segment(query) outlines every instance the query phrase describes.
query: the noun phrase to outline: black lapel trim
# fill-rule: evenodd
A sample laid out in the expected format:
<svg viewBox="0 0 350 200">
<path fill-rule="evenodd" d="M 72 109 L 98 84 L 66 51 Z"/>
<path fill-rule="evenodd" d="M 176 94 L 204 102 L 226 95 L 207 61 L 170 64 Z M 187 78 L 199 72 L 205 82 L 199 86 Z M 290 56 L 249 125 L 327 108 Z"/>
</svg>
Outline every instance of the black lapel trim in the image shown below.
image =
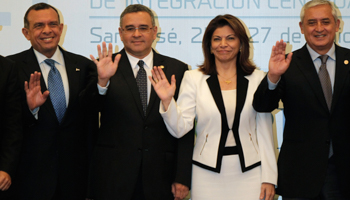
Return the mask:
<svg viewBox="0 0 350 200">
<path fill-rule="evenodd" d="M 238 63 L 237 64 L 237 92 L 236 107 L 235 116 L 232 128 L 234 137 L 235 139 L 238 150 L 240 161 L 242 171 L 245 171 L 245 161 L 242 146 L 240 141 L 239 130 L 241 112 L 242 112 L 246 99 L 247 92 L 249 81 L 244 76 L 246 75 L 243 71 Z"/>
<path fill-rule="evenodd" d="M 229 130 L 229 128 L 227 122 L 227 118 L 223 100 L 220 86 L 218 78 L 216 74 L 211 74 L 211 76 L 206 80 L 214 100 L 216 104 L 221 115 L 221 133 L 219 146 L 217 159 L 216 170 L 214 171 L 220 172 L 221 169 L 222 159 L 223 154 L 226 141 Z"/>
</svg>

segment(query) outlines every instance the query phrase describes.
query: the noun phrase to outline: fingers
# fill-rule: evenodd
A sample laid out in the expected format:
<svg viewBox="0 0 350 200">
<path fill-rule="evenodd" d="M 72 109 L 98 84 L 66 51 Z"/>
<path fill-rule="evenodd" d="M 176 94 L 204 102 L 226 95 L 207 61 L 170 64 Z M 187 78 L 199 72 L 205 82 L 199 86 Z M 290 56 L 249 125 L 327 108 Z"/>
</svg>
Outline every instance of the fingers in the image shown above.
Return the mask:
<svg viewBox="0 0 350 200">
<path fill-rule="evenodd" d="M 174 196 L 174 199 L 177 200 L 181 200 L 183 199 L 188 195 L 189 189 L 188 187 L 179 183 L 176 183 L 172 184 L 172 192 Z"/>
<path fill-rule="evenodd" d="M 114 59 L 114 61 L 113 66 L 117 69 L 118 68 L 118 64 L 120 60 L 121 56 L 121 54 L 117 54 Z M 110 46 L 110 48 L 111 52 L 110 50 L 110 55 L 112 55 L 112 50 L 111 49 L 112 49 Z M 112 46 L 111 42 L 110 45 L 111 47 Z"/>
<path fill-rule="evenodd" d="M 5 191 L 10 187 L 11 183 L 11 177 L 5 172 L 1 171 L 0 174 L 0 189 L 1 191 Z"/>
<path fill-rule="evenodd" d="M 102 45 L 102 54 L 103 52 L 102 57 L 99 58 L 101 59 L 105 57 L 107 57 L 108 53 L 107 55 L 107 51 L 106 42 L 103 42 Z"/>
<path fill-rule="evenodd" d="M 176 82 L 175 75 L 172 75 L 171 78 L 171 85 L 176 87 Z"/>
<path fill-rule="evenodd" d="M 99 45 L 97 45 L 98 56 L 100 59 L 104 56 L 102 56 L 101 46 Z"/>
<path fill-rule="evenodd" d="M 113 47 L 112 43 L 109 43 L 108 52 L 109 53 L 105 56 L 112 56 L 113 52 Z"/>
<path fill-rule="evenodd" d="M 273 200 L 275 193 L 275 188 L 273 184 L 265 183 L 264 182 L 261 186 L 261 192 L 259 198 L 260 199 L 264 199 L 265 197 L 265 200 Z"/>
</svg>

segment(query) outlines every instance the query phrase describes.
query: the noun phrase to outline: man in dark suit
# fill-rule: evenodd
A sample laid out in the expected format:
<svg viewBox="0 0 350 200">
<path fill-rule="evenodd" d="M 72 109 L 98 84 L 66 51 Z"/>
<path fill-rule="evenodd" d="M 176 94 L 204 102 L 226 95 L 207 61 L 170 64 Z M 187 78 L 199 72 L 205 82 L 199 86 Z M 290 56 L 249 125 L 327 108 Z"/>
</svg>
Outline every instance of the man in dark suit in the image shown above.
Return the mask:
<svg viewBox="0 0 350 200">
<path fill-rule="evenodd" d="M 159 112 L 160 100 L 151 85 L 147 76 L 151 76 L 151 70 L 153 66 L 162 66 L 168 80 L 174 73 L 176 77 L 178 89 L 184 73 L 188 69 L 187 65 L 175 59 L 161 55 L 154 51 L 151 46 L 156 37 L 157 31 L 152 11 L 145 6 L 136 4 L 128 6 L 121 15 L 119 32 L 125 48 L 117 54 L 112 54 L 112 44 L 109 44 L 108 52 L 105 42 L 102 49 L 98 46 L 99 62 L 92 55 L 91 57 L 97 65 L 98 75 L 99 104 L 101 113 L 101 126 L 93 157 L 91 170 L 90 185 L 91 198 L 102 200 L 116 199 L 131 200 L 140 200 L 144 199 L 151 200 L 183 199 L 188 194 L 191 176 L 191 161 L 194 138 L 193 132 L 180 139 L 176 139 L 169 133 Z M 179 93 L 177 89 L 175 96 Z"/>
<path fill-rule="evenodd" d="M 349 70 L 350 50 L 340 47 L 333 42 L 340 23 L 333 4 L 325 0 L 314 0 L 306 3 L 302 8 L 300 25 L 301 31 L 304 35 L 307 43 L 304 47 L 291 53 L 286 57 L 284 56 L 286 44 L 280 41 L 273 47 L 268 74 L 262 81 L 256 92 L 253 104 L 256 110 L 262 112 L 271 111 L 277 107 L 280 98 L 284 104 L 285 125 L 282 145 L 278 161 L 278 183 L 277 193 L 283 196 L 283 200 L 323 199 L 327 200 L 334 199 L 338 200 L 349 199 L 350 189 L 350 147 L 349 143 L 350 139 L 350 75 Z"/>
<path fill-rule="evenodd" d="M 89 94 L 85 90 L 89 84 L 96 85 L 97 81 L 96 67 L 93 62 L 86 58 L 66 51 L 58 46 L 63 26 L 60 22 L 57 10 L 48 4 L 41 3 L 31 6 L 27 11 L 24 18 L 24 27 L 22 31 L 24 35 L 33 45 L 30 49 L 8 57 L 14 61 L 19 69 L 19 80 L 22 86 L 22 102 L 24 133 L 24 137 L 19 166 L 16 175 L 15 193 L 18 199 L 48 200 L 52 199 L 69 200 L 86 199 L 88 164 L 87 145 L 88 135 L 94 127 L 98 128 L 98 120 L 92 121 L 93 115 L 86 101 Z"/>
<path fill-rule="evenodd" d="M 21 117 L 20 94 L 17 76 L 18 72 L 14 65 L 14 63 L 8 59 L 0 56 L 0 105 L 2 105 L 2 109 L 0 117 L 0 199 L 5 199 L 8 193 L 3 191 L 8 190 L 11 185 L 13 176 L 16 169 L 18 163 L 20 150 L 22 142 L 22 134 Z"/>
</svg>

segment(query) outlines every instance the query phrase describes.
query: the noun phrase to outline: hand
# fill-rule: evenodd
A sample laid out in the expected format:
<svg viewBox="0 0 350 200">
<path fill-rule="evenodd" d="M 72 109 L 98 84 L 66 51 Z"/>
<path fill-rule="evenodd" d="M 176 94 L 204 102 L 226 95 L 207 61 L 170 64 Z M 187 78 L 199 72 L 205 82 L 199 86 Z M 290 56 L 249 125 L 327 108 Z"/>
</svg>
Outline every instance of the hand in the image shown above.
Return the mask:
<svg viewBox="0 0 350 200">
<path fill-rule="evenodd" d="M 265 197 L 265 200 L 272 200 L 274 199 L 275 191 L 275 186 L 273 184 L 267 183 L 262 183 L 261 187 L 261 191 L 259 199 L 264 199 Z"/>
<path fill-rule="evenodd" d="M 172 186 L 172 192 L 174 196 L 174 200 L 181 200 L 185 198 L 188 194 L 189 192 L 189 188 L 186 186 L 179 183 L 173 183 Z"/>
<path fill-rule="evenodd" d="M 276 42 L 276 45 L 272 47 L 271 58 L 270 56 L 269 64 L 269 68 L 268 77 L 271 82 L 275 83 L 279 80 L 281 75 L 285 73 L 289 66 L 292 58 L 293 53 L 289 53 L 286 59 L 285 55 L 286 43 L 281 40 Z"/>
<path fill-rule="evenodd" d="M 171 83 L 170 85 L 163 71 L 160 67 L 155 67 L 151 70 L 153 78 L 150 75 L 149 77 L 149 81 L 150 79 L 152 86 L 153 84 L 154 89 L 159 97 L 162 101 L 163 107 L 164 105 L 165 110 L 167 110 L 170 103 L 175 93 L 176 88 L 176 84 L 175 75 L 172 75 L 171 79 Z"/>
<path fill-rule="evenodd" d="M 109 43 L 108 50 L 107 52 L 106 42 L 102 42 L 102 52 L 101 50 L 101 46 L 97 45 L 98 54 L 99 58 L 99 61 L 95 59 L 93 55 L 90 55 L 90 57 L 97 67 L 98 77 L 98 84 L 104 88 L 107 84 L 111 76 L 113 76 L 116 72 L 121 55 L 119 54 L 115 56 L 114 62 L 112 61 L 113 47 L 111 43 Z"/>
<path fill-rule="evenodd" d="M 34 110 L 35 108 L 39 107 L 44 104 L 47 99 L 49 95 L 49 91 L 48 90 L 43 93 L 41 91 L 40 79 L 41 73 L 35 71 L 33 75 L 32 73 L 30 76 L 29 85 L 27 81 L 25 81 L 24 85 L 24 89 L 26 93 L 26 97 L 28 106 L 30 110 Z"/>
<path fill-rule="evenodd" d="M 4 171 L 0 171 L 0 189 L 1 191 L 5 191 L 10 187 L 11 183 L 11 178 L 9 174 Z"/>
</svg>

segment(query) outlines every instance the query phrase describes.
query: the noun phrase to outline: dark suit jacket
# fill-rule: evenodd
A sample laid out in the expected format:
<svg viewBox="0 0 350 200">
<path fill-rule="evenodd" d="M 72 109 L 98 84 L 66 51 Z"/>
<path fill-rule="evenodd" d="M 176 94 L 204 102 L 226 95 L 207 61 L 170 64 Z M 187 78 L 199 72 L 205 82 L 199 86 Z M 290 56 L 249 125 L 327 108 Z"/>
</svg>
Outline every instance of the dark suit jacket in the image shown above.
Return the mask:
<svg viewBox="0 0 350 200">
<path fill-rule="evenodd" d="M 0 57 L 0 103 L 1 107 L 0 122 L 0 171 L 6 171 L 12 178 L 17 166 L 22 140 L 21 112 L 20 99 L 20 92 L 19 88 L 17 75 L 19 71 L 15 67 L 13 62 L 1 56 Z M 0 198 L 2 197 L 2 193 L 0 190 Z"/>
<path fill-rule="evenodd" d="M 116 74 L 111 77 L 107 93 L 104 97 L 99 95 L 101 110 L 101 124 L 98 138 L 93 157 L 90 180 L 90 191 L 91 197 L 97 200 L 102 200 L 117 199 L 126 200 L 131 199 L 138 176 L 142 176 L 143 187 L 146 198 L 150 200 L 161 200 L 174 199 L 171 190 L 171 185 L 174 181 L 190 187 L 192 165 L 191 165 L 194 137 L 193 132 L 178 140 L 169 133 L 159 112 L 160 101 L 152 86 L 146 117 L 144 117 L 136 80 L 124 49 L 120 53 L 122 56 Z M 177 60 L 159 54 L 154 51 L 153 65 L 158 66 L 163 65 L 166 76 L 169 81 L 172 74 L 175 74 L 177 88 L 175 96 L 177 98 L 178 91 L 184 72 L 188 69 L 187 65 Z M 117 55 L 113 54 L 113 59 Z"/>
<path fill-rule="evenodd" d="M 330 144 L 332 139 L 334 153 L 333 158 L 336 165 L 338 176 L 340 180 L 340 186 L 343 190 L 344 195 L 350 195 L 349 189 L 350 187 L 350 147 L 349 143 L 350 139 L 350 66 L 348 61 L 350 60 L 350 50 L 337 46 L 335 51 L 336 55 L 336 67 L 333 97 L 331 111 L 328 110 L 319 79 L 312 60 L 306 46 L 294 52 L 292 60 L 288 69 L 281 78 L 280 82 L 275 90 L 269 90 L 266 77 L 262 81 L 255 94 L 254 103 L 254 108 L 258 111 L 267 111 L 269 112 L 278 107 L 278 103 L 280 99 L 283 101 L 284 107 L 285 123 L 283 141 L 278 161 L 278 187 L 277 192 L 283 196 L 288 197 L 298 197 L 311 198 L 318 195 L 324 183 L 327 167 Z"/>
<path fill-rule="evenodd" d="M 69 102 L 65 115 L 61 124 L 59 124 L 53 107 L 49 97 L 40 108 L 38 114 L 38 121 L 34 117 L 27 105 L 25 92 L 23 86 L 25 81 L 29 81 L 30 74 L 36 71 L 41 71 L 36 57 L 32 48 L 14 55 L 8 57 L 17 63 L 15 64 L 19 69 L 19 79 L 21 85 L 24 131 L 24 138 L 19 167 L 17 174 L 16 194 L 22 199 L 26 199 L 44 200 L 51 199 L 58 187 L 62 199 L 85 199 L 86 195 L 88 166 L 87 157 L 87 145 L 88 135 L 93 128 L 97 131 L 98 121 L 92 121 L 92 116 L 85 97 L 86 88 L 90 84 L 97 85 L 97 75 L 95 63 L 81 56 L 67 52 L 60 48 L 64 58 L 69 84 Z M 41 77 L 41 88 L 42 92 L 47 90 L 43 77 Z"/>
</svg>

